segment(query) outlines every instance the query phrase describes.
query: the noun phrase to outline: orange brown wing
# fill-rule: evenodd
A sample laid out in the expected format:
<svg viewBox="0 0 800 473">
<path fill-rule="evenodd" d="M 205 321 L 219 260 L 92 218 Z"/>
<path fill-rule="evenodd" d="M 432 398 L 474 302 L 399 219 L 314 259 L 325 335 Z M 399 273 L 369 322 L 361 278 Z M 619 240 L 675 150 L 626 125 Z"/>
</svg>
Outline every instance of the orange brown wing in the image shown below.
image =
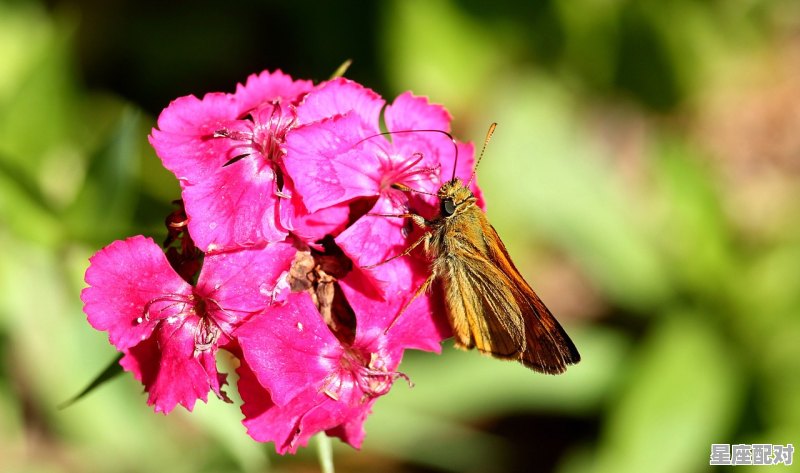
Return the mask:
<svg viewBox="0 0 800 473">
<path fill-rule="evenodd" d="M 492 226 L 487 221 L 483 231 L 488 250 L 488 258 L 494 267 L 507 278 L 514 298 L 516 310 L 521 314 L 525 329 L 525 348 L 520 357 L 519 361 L 529 368 L 548 374 L 556 374 L 564 372 L 567 366 L 580 361 L 580 356 L 572 341 L 552 314 L 521 275 L 513 263 L 502 241 Z"/>
<path fill-rule="evenodd" d="M 443 279 L 448 312 L 457 346 L 468 349 L 474 347 L 483 353 L 505 359 L 520 359 L 525 345 L 525 331 L 524 322 L 517 308 L 512 290 L 506 277 L 484 257 L 474 252 L 469 252 L 448 260 L 448 269 L 449 277 Z"/>
</svg>

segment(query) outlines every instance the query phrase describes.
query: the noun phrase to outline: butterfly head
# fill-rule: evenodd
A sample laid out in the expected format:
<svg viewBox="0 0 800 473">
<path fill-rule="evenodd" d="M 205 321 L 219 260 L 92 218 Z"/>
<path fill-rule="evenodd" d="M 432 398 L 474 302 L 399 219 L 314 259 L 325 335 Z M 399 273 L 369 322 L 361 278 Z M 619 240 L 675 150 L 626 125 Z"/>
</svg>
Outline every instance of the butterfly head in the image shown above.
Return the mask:
<svg viewBox="0 0 800 473">
<path fill-rule="evenodd" d="M 447 218 L 465 209 L 467 204 L 475 201 L 474 195 L 470 189 L 458 178 L 455 178 L 442 185 L 437 193 L 440 203 L 440 216 Z"/>
</svg>

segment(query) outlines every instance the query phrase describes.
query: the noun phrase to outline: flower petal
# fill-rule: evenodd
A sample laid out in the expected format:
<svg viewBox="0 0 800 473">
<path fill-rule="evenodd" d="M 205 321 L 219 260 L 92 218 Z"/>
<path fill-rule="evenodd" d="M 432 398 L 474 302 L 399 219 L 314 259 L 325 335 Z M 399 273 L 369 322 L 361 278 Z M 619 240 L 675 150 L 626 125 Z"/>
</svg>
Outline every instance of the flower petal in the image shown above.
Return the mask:
<svg viewBox="0 0 800 473">
<path fill-rule="evenodd" d="M 198 319 L 194 316 L 183 320 L 163 320 L 154 336 L 129 349 L 120 363 L 127 371 L 131 371 L 145 386 L 145 391 L 149 393 L 147 404 L 155 406 L 155 411 L 167 414 L 179 403 L 191 412 L 197 399 L 206 402 L 209 389 L 213 390 L 218 396 L 226 400 L 228 399 L 220 389 L 226 377 L 217 372 L 214 357 L 216 348 L 195 354 L 195 335 Z"/>
<path fill-rule="evenodd" d="M 212 252 L 252 246 L 283 240 L 289 232 L 279 224 L 277 207 L 280 199 L 276 194 L 274 173 L 269 163 L 254 158 L 243 159 L 220 169 L 195 183 L 182 182 L 183 196 L 186 212 L 189 217 L 189 231 L 198 248 L 206 252 Z"/>
<path fill-rule="evenodd" d="M 405 92 L 397 97 L 391 105 L 387 106 L 384 115 L 388 131 L 409 130 L 440 130 L 446 132 L 450 131 L 451 116 L 443 106 L 436 104 L 431 104 L 426 97 L 415 96 L 410 92 Z"/>
<path fill-rule="evenodd" d="M 290 197 L 281 203 L 280 210 L 280 220 L 282 225 L 290 230 L 292 234 L 308 244 L 312 245 L 327 235 L 338 235 L 346 226 L 350 217 L 350 207 L 348 203 L 340 203 L 311 212 L 305 207 L 301 197 L 294 188 L 294 184 L 289 176 L 285 174 L 285 182 L 283 193 Z"/>
<path fill-rule="evenodd" d="M 343 349 L 340 343 L 326 326 L 307 293 L 294 293 L 289 295 L 285 305 L 271 308 L 259 316 L 252 318 L 238 329 L 236 333 L 245 359 L 261 385 L 268 389 L 271 394 L 273 402 L 280 406 L 284 406 L 309 387 L 318 391 L 327 377 L 337 368 Z"/>
<path fill-rule="evenodd" d="M 361 267 L 381 264 L 365 271 L 385 297 L 396 290 L 404 291 L 411 290 L 411 282 L 414 277 L 421 277 L 427 271 L 412 262 L 413 256 L 399 257 L 387 263 L 382 263 L 402 253 L 415 241 L 408 237 L 412 229 L 410 219 L 388 217 L 383 215 L 397 215 L 408 211 L 401 203 L 405 197 L 401 192 L 391 189 L 387 193 L 381 196 L 369 213 L 359 219 L 346 229 L 335 239 L 337 244 L 353 262 L 354 266 Z"/>
<path fill-rule="evenodd" d="M 298 122 L 302 124 L 308 124 L 341 115 L 353 113 L 360 118 L 362 124 L 374 133 L 379 132 L 379 117 L 380 111 L 385 103 L 377 93 L 353 81 L 343 78 L 337 78 L 321 84 L 307 95 L 297 109 Z"/>
<path fill-rule="evenodd" d="M 274 291 L 281 276 L 289 271 L 296 252 L 294 246 L 286 242 L 278 242 L 259 248 L 241 250 L 210 255 L 205 258 L 203 269 L 198 281 L 196 292 L 207 299 L 206 309 L 213 314 L 215 321 L 225 333 L 231 333 L 236 326 L 248 317 L 264 310 L 273 303 L 276 295 Z"/>
<path fill-rule="evenodd" d="M 234 137 L 236 132 L 247 133 L 251 131 L 248 122 L 238 120 L 239 108 L 234 97 L 229 94 L 211 93 L 204 96 L 202 100 L 194 96 L 187 96 L 176 99 L 159 115 L 158 128 L 152 130 L 149 140 L 165 167 L 176 175 L 179 180 L 187 180 L 193 183 L 212 174 L 230 160 L 240 154 L 241 141 L 230 137 L 220 136 L 218 132 L 224 130 Z"/>
<path fill-rule="evenodd" d="M 121 351 L 136 345 L 149 336 L 161 319 L 177 314 L 181 308 L 169 300 L 192 294 L 192 287 L 178 276 L 170 266 L 163 252 L 152 239 L 141 236 L 135 236 L 122 241 L 116 241 L 96 253 L 90 260 L 90 265 L 85 274 L 85 280 L 90 286 L 82 290 L 81 297 L 89 322 L 96 330 L 109 331 L 109 341 Z"/>
<path fill-rule="evenodd" d="M 366 152 L 373 144 L 360 141 L 371 133 L 354 114 L 350 114 L 296 128 L 288 132 L 286 138 L 286 147 L 287 153 L 284 159 L 284 165 L 307 209 L 312 212 L 363 196 L 371 196 L 379 194 L 380 170 L 374 153 Z"/>
<path fill-rule="evenodd" d="M 373 353 L 383 352 L 387 370 L 395 369 L 405 349 L 410 348 L 439 353 L 441 349 L 441 342 L 452 335 L 442 305 L 435 302 L 440 294 L 430 290 L 414 298 L 416 292 L 423 284 L 426 278 L 417 276 L 412 283 L 416 286 L 404 288 L 398 285 L 383 299 L 370 295 L 371 289 L 365 277 L 357 272 L 351 272 L 339 282 L 345 297 L 355 313 L 358 321 L 354 345 Z"/>
<path fill-rule="evenodd" d="M 288 75 L 279 70 L 272 72 L 266 70 L 258 74 L 251 74 L 247 79 L 245 85 L 237 84 L 235 95 L 241 114 L 256 108 L 263 103 L 275 101 L 296 102 L 315 86 L 308 80 L 294 80 Z"/>
<path fill-rule="evenodd" d="M 227 94 L 213 93 L 204 96 L 202 100 L 189 96 L 176 99 L 160 114 L 158 128 L 152 131 L 150 141 L 166 168 L 173 172 L 180 181 L 185 208 L 189 219 L 189 231 L 198 248 L 206 252 L 222 250 L 240 246 L 250 246 L 281 240 L 288 234 L 278 223 L 276 207 L 278 200 L 273 164 L 258 153 L 253 141 L 255 136 L 252 122 L 237 119 L 239 112 L 235 96 Z"/>
<path fill-rule="evenodd" d="M 363 438 L 363 423 L 375 400 L 368 400 L 362 404 L 352 406 L 347 402 L 335 400 L 309 386 L 285 406 L 278 406 L 271 401 L 269 392 L 260 385 L 254 373 L 247 364 L 243 363 L 237 371 L 239 378 L 238 386 L 243 400 L 242 411 L 245 417 L 243 423 L 246 427 L 249 435 L 257 441 L 274 442 L 278 454 L 295 453 L 299 447 L 306 445 L 311 437 L 320 432 L 327 431 L 358 448 Z M 339 428 L 346 425 L 347 429 Z"/>
<path fill-rule="evenodd" d="M 326 434 L 333 437 L 337 437 L 357 449 L 360 449 L 366 434 L 364 426 L 367 417 L 371 412 L 375 399 L 372 399 L 356 413 L 351 413 L 343 423 L 332 429 L 326 430 Z"/>
</svg>

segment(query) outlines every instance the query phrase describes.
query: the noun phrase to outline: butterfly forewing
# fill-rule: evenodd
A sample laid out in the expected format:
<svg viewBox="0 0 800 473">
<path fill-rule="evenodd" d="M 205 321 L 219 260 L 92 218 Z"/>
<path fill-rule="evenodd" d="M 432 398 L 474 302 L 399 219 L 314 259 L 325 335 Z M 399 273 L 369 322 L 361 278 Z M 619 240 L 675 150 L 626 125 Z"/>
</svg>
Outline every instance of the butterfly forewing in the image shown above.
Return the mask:
<svg viewBox="0 0 800 473">
<path fill-rule="evenodd" d="M 580 355 L 569 337 L 549 310 L 521 275 L 513 263 L 502 241 L 492 226 L 487 222 L 488 229 L 484 233 L 484 238 L 488 239 L 489 258 L 501 273 L 508 276 L 509 286 L 514 294 L 515 305 L 525 323 L 525 349 L 520 360 L 524 365 L 538 371 L 553 374 L 565 372 L 567 365 L 578 363 Z"/>
<path fill-rule="evenodd" d="M 447 301 L 446 305 L 457 345 L 467 348 L 475 347 L 480 351 L 500 358 L 519 359 L 525 339 L 524 323 L 521 318 L 515 315 L 514 307 L 508 302 L 513 300 L 513 293 L 504 294 L 508 289 L 494 283 L 505 276 L 496 271 L 492 271 L 486 262 L 471 255 L 451 266 L 450 274 L 454 276 L 443 280 Z"/>
</svg>

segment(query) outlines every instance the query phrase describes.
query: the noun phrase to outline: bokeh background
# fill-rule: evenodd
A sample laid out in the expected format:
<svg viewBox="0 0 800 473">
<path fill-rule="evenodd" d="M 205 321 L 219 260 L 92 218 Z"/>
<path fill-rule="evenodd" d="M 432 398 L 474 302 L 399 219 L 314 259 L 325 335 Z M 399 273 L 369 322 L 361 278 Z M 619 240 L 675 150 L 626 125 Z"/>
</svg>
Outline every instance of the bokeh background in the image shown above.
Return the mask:
<svg viewBox="0 0 800 473">
<path fill-rule="evenodd" d="M 245 435 L 238 408 L 213 399 L 190 414 L 180 408 L 165 418 L 147 408 L 141 386 L 128 375 L 116 378 L 66 410 L 57 409 L 112 361 L 116 351 L 85 322 L 78 297 L 88 257 L 110 241 L 139 233 L 162 239 L 164 217 L 180 191 L 145 140 L 158 112 L 177 96 L 231 90 L 250 73 L 279 68 L 296 77 L 324 80 L 348 57 L 355 61 L 347 74 L 389 98 L 408 89 L 449 107 L 459 139 L 480 141 L 492 120 L 500 124 L 479 171 L 490 217 L 522 271 L 572 335 L 584 360 L 563 376 L 551 377 L 445 346 L 443 354 L 409 353 L 401 367 L 417 385 L 409 390 L 402 382 L 377 403 L 360 453 L 334 440 L 334 461 L 339 472 L 707 472 L 711 443 L 800 443 L 800 3 L 795 0 L 662 1 L 604 0 L 493 1 L 425 0 L 302 2 L 52 0 L 47 2 L 0 0 L 0 472 L 319 472 L 314 445 L 295 456 L 277 457 L 271 444 L 256 444 Z"/>
</svg>

